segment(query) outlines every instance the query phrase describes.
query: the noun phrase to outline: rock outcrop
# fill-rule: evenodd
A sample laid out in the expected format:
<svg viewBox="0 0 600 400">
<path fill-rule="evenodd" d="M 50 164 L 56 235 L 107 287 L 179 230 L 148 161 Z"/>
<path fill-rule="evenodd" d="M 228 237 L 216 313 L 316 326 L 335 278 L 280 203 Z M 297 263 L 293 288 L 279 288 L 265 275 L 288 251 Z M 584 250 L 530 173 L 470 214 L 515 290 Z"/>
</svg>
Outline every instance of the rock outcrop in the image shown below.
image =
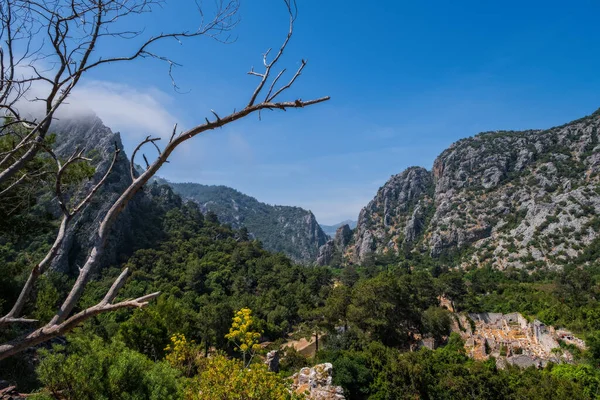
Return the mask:
<svg viewBox="0 0 600 400">
<path fill-rule="evenodd" d="M 401 173 L 392 177 L 378 192 L 375 198 L 360 212 L 355 235 L 355 242 L 352 254 L 354 261 L 363 261 L 370 253 L 391 251 L 398 252 L 404 243 L 413 243 L 422 233 L 427 212 L 431 209 L 434 185 L 432 174 L 424 168 L 412 167 Z"/>
<path fill-rule="evenodd" d="M 320 225 L 322 229 L 328 236 L 333 237 L 334 237 L 338 228 L 344 225 L 349 225 L 350 229 L 354 229 L 356 227 L 357 221 L 351 220 L 345 220 L 345 221 L 332 225 L 328 225 L 320 224 Z"/>
<path fill-rule="evenodd" d="M 334 240 L 329 240 L 328 242 L 319 248 L 316 264 L 321 266 L 330 265 L 334 257 L 336 250 Z"/>
<path fill-rule="evenodd" d="M 87 251 L 94 240 L 99 228 L 99 223 L 117 197 L 131 182 L 129 171 L 129 161 L 122 150 L 111 174 L 103 186 L 95 195 L 90 203 L 73 221 L 67 230 L 65 240 L 52 266 L 56 270 L 68 273 L 75 273 L 78 266 L 82 265 L 87 255 Z M 86 156 L 91 159 L 91 164 L 97 169 L 91 180 L 82 183 L 78 189 L 71 194 L 74 199 L 83 198 L 89 191 L 102 177 L 109 167 L 116 147 L 123 150 L 119 133 L 114 133 L 96 116 L 91 114 L 68 119 L 62 119 L 52 124 L 51 131 L 56 134 L 56 153 L 61 157 L 67 158 L 77 150 L 85 149 Z M 131 210 L 125 209 L 119 217 L 112 231 L 112 235 L 101 263 L 106 265 L 115 262 L 118 251 L 118 245 L 124 238 L 125 232 L 129 231 L 131 223 Z M 50 207 L 54 208 L 53 212 L 58 218 L 59 212 L 55 202 L 49 201 Z"/>
<path fill-rule="evenodd" d="M 87 156 L 96 170 L 91 179 L 81 183 L 78 188 L 69 194 L 73 201 L 80 199 L 87 195 L 92 187 L 102 178 L 109 167 L 116 147 L 121 150 L 111 174 L 86 208 L 76 216 L 66 231 L 65 239 L 51 268 L 65 273 L 76 274 L 80 266 L 84 263 L 91 245 L 97 234 L 100 222 L 116 199 L 131 183 L 129 159 L 124 151 L 119 133 L 113 133 L 94 113 L 67 119 L 62 119 L 52 124 L 51 131 L 56 134 L 56 153 L 61 157 L 67 158 L 78 149 L 84 149 Z M 100 261 L 101 267 L 121 262 L 135 250 L 152 244 L 158 238 L 153 237 L 152 222 L 158 223 L 161 214 L 182 204 L 181 198 L 173 193 L 169 187 L 154 183 L 148 185 L 133 198 L 121 213 L 112 227 L 106 250 Z M 52 196 L 43 195 L 43 202 L 52 214 L 59 218 L 60 212 Z"/>
<path fill-rule="evenodd" d="M 280 368 L 280 360 L 279 353 L 276 349 L 267 353 L 265 363 L 266 364 L 269 371 L 273 372 L 278 373 Z"/>
<path fill-rule="evenodd" d="M 342 387 L 332 385 L 332 374 L 333 368 L 331 363 L 325 363 L 319 364 L 311 368 L 302 368 L 299 373 L 293 374 L 293 384 L 292 389 L 299 394 L 305 393 L 310 400 L 344 400 L 345 398 Z"/>
<path fill-rule="evenodd" d="M 319 252 L 317 258 L 317 265 L 323 266 L 332 264 L 337 259 L 341 264 L 343 254 L 346 248 L 351 242 L 353 233 L 352 230 L 348 224 L 345 224 L 337 228 L 334 239 L 329 240 L 327 243 L 319 248 Z"/>
<path fill-rule="evenodd" d="M 600 146 L 598 140 L 600 124 L 600 110 L 592 115 L 559 127 L 544 130 L 487 132 L 454 143 L 435 160 L 432 171 L 413 167 L 391 178 L 378 192 L 375 198 L 361 211 L 353 242 L 344 253 L 347 261 L 360 263 L 370 255 L 414 251 L 429 253 L 435 257 L 442 255 L 456 255 L 463 264 L 474 265 L 490 264 L 501 269 L 511 266 L 533 268 L 540 266 L 558 267 L 573 260 L 584 261 L 599 240 L 600 216 Z"/>
</svg>

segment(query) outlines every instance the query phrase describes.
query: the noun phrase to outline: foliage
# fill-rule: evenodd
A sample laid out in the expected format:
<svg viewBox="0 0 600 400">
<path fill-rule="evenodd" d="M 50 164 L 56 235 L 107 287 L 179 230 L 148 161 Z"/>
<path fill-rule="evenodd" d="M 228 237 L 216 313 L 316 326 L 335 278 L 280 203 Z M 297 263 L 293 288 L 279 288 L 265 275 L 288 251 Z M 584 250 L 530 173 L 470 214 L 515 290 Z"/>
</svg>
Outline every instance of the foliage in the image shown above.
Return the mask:
<svg viewBox="0 0 600 400">
<path fill-rule="evenodd" d="M 452 321 L 450 313 L 445 309 L 438 307 L 431 307 L 423 312 L 422 317 L 423 331 L 429 333 L 434 339 L 435 337 L 437 343 L 442 343 L 445 337 L 450 334 Z"/>
<path fill-rule="evenodd" d="M 238 351 L 242 353 L 242 355 L 244 366 L 248 365 L 246 362 L 247 355 L 251 355 L 248 364 L 252 359 L 252 358 L 261 348 L 258 343 L 261 333 L 252 331 L 254 322 L 252 316 L 252 311 L 248 308 L 243 308 L 235 313 L 229 333 L 224 336 L 226 338 L 234 343 Z"/>
<path fill-rule="evenodd" d="M 199 362 L 199 356 L 200 352 L 194 342 L 188 342 L 183 334 L 176 334 L 171 337 L 171 343 L 164 349 L 167 353 L 165 357 L 166 361 L 173 367 L 178 369 L 183 372 L 185 376 L 191 376 L 194 374 Z"/>
<path fill-rule="evenodd" d="M 462 341 L 459 336 L 453 333 L 447 345 L 434 351 L 424 348 L 416 352 L 399 352 L 374 341 L 362 351 L 337 350 L 332 353 L 325 351 L 320 354 L 320 359 L 332 361 L 336 372 L 334 383 L 343 386 L 348 399 L 412 399 L 416 398 L 449 399 L 469 398 L 476 399 L 590 399 L 597 395 L 599 372 L 590 367 L 567 365 L 552 366 L 544 371 L 533 368 L 522 370 L 510 366 L 503 370 L 496 369 L 494 359 L 483 362 L 472 360 L 466 356 Z"/>
<path fill-rule="evenodd" d="M 591 398 L 598 393 L 598 374 L 594 368 L 600 366 L 600 268 L 593 258 L 585 264 L 568 265 L 561 271 L 498 271 L 487 267 L 465 271 L 444 267 L 455 262 L 450 254 L 442 261 L 415 253 L 375 258 L 368 265 L 354 266 L 335 271 L 340 278 L 334 282 L 334 272 L 328 268 L 296 266 L 284 255 L 268 253 L 244 231 L 237 231 L 220 224 L 215 214 L 203 215 L 195 204 L 175 202 L 144 222 L 136 221 L 136 228 L 146 231 L 151 238 L 124 263 L 133 273 L 121 296 L 128 298 L 159 290 L 164 294 L 153 304 L 142 310 L 125 310 L 91 319 L 78 334 L 68 336 L 69 345 L 44 352 L 38 373 L 46 394 L 60 391 L 65 398 L 165 398 L 181 396 L 184 385 L 190 398 L 288 398 L 287 383 L 257 363 L 244 370 L 244 363 L 205 353 L 234 354 L 233 339 L 243 355 L 257 349 L 258 338 L 281 342 L 305 325 L 315 332 L 328 331 L 316 360 L 309 360 L 289 349 L 282 359 L 282 368 L 288 375 L 316 361 L 333 362 L 335 383 L 343 386 L 350 398 L 396 399 L 399 393 L 408 398 Z M 451 320 L 448 312 L 438 306 L 441 294 L 447 296 L 460 311 L 520 312 L 552 325 L 564 326 L 585 336 L 589 349 L 579 357 L 581 364 L 552 366 L 543 370 L 496 369 L 492 360 L 484 363 L 468 359 L 456 335 L 448 335 Z M 1 296 L 9 305 L 32 258 L 47 247 L 48 232 L 55 228 L 51 219 L 38 218 L 33 232 L 0 242 Z M 69 278 L 55 273 L 42 277 L 35 292 L 36 317 L 46 320 L 68 287 Z M 122 268 L 106 268 L 87 288 L 80 306 L 97 303 Z M 421 337 L 433 336 L 442 347 L 437 350 L 406 351 Z M 0 365 L 2 375 L 19 363 Z M 161 192 L 155 184 L 148 193 Z"/>
<path fill-rule="evenodd" d="M 305 397 L 291 392 L 289 383 L 273 372 L 269 372 L 264 364 L 256 363 L 246 368 L 239 360 L 230 360 L 223 356 L 217 356 L 207 359 L 199 376 L 194 379 L 186 394 L 186 400 L 211 400 L 215 399 L 226 400 L 285 400 L 302 399 Z"/>
<path fill-rule="evenodd" d="M 108 343 L 99 338 L 86 335 L 72 335 L 68 347 L 55 345 L 52 351 L 41 350 L 41 361 L 37 370 L 39 379 L 45 386 L 47 391 L 60 398 L 76 400 L 93 399 L 179 399 L 182 394 L 182 388 L 178 379 L 179 372 L 164 362 L 154 362 L 143 355 L 127 348 L 123 343 L 115 340 Z"/>
<path fill-rule="evenodd" d="M 215 214 L 221 223 L 228 224 L 237 229 L 244 227 L 250 232 L 253 237 L 261 241 L 266 249 L 275 252 L 283 252 L 295 260 L 308 263 L 316 259 L 318 247 L 326 243 L 327 237 L 318 225 L 311 212 L 298 207 L 269 205 L 258 201 L 254 198 L 224 186 L 211 186 L 194 183 L 168 183 L 178 195 L 186 199 L 191 199 Z M 307 234 L 307 232 L 317 232 L 316 238 Z M 315 226 L 307 226 L 306 218 Z"/>
</svg>

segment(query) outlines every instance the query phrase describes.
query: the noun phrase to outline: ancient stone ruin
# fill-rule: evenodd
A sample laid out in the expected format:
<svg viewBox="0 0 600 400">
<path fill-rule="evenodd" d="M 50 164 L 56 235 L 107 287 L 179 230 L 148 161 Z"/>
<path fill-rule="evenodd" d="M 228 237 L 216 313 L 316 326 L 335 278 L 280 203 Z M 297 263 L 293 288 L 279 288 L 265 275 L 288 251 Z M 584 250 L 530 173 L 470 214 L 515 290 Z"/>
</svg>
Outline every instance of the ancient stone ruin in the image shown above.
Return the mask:
<svg viewBox="0 0 600 400">
<path fill-rule="evenodd" d="M 485 360 L 491 356 L 496 358 L 499 368 L 509 364 L 525 367 L 533 366 L 538 367 L 543 367 L 549 362 L 560 363 L 573 361 L 573 356 L 568 350 L 560 346 L 560 342 L 569 345 L 573 345 L 581 349 L 585 349 L 585 343 L 568 331 L 547 326 L 538 320 L 530 322 L 519 313 L 504 314 L 500 313 L 471 313 L 467 315 L 457 315 L 453 330 L 459 333 L 465 342 L 465 348 L 469 356 L 478 360 Z"/>
<path fill-rule="evenodd" d="M 306 367 L 301 369 L 300 371 L 292 376 L 293 382 L 292 388 L 297 394 L 306 393 L 309 399 L 314 400 L 345 400 L 342 387 L 332 385 L 332 370 L 333 368 L 331 363 L 325 363 L 319 364 L 311 368 Z"/>
</svg>

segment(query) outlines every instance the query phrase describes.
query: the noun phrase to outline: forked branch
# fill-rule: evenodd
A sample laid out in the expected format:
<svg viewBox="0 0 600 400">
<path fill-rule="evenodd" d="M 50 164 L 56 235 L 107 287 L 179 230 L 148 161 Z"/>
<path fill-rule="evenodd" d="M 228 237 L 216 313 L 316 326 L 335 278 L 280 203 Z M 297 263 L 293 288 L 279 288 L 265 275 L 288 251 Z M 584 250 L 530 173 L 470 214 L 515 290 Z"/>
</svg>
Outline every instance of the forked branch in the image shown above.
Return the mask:
<svg viewBox="0 0 600 400">
<path fill-rule="evenodd" d="M 0 359 L 5 358 L 18 353 L 28 348 L 36 345 L 55 337 L 63 335 L 90 318 L 103 313 L 125 308 L 142 308 L 148 305 L 150 301 L 159 296 L 160 292 L 149 294 L 135 299 L 125 300 L 117 303 L 113 303 L 117 295 L 119 290 L 125 283 L 128 273 L 128 269 L 125 269 L 114 282 L 104 298 L 99 303 L 80 312 L 72 316 L 59 324 L 48 324 L 41 328 L 36 330 L 29 334 L 11 341 L 0 346 Z M 14 322 L 35 322 L 32 320 L 14 319 Z"/>
<path fill-rule="evenodd" d="M 205 118 L 205 123 L 196 126 L 177 135 L 175 126 L 169 142 L 162 151 L 158 150 L 158 156 L 152 163 L 148 162 L 146 170 L 136 177 L 131 169 L 132 182 L 114 202 L 102 220 L 97 234 L 84 266 L 80 268 L 78 277 L 60 308 L 50 322 L 43 327 L 20 339 L 0 347 L 0 360 L 48 339 L 65 333 L 89 317 L 104 312 L 124 307 L 141 307 L 159 294 L 155 293 L 133 300 L 112 304 L 116 294 L 124 282 L 127 271 L 123 272 L 100 303 L 95 306 L 69 317 L 76 306 L 91 276 L 103 254 L 112 228 L 118 216 L 136 194 L 156 173 L 180 144 L 196 136 L 225 126 L 262 110 L 284 110 L 296 108 L 302 108 L 327 101 L 329 96 L 309 100 L 275 101 L 275 97 L 280 95 L 293 85 L 305 66 L 304 62 L 289 83 L 271 94 L 282 73 L 277 76 L 275 82 L 271 84 L 264 101 L 256 104 L 256 100 L 262 93 L 271 70 L 276 66 L 292 35 L 295 16 L 295 3 L 290 0 L 285 1 L 290 17 L 290 27 L 286 39 L 272 62 L 267 61 L 268 53 L 263 57 L 266 71 L 262 76 L 261 81 L 253 93 L 250 102 L 242 109 L 222 117 L 213 111 L 214 119 Z M 147 137 L 135 150 L 132 159 L 132 169 L 135 155 L 143 145 L 150 143 L 154 144 L 159 139 Z"/>
<path fill-rule="evenodd" d="M 19 318 L 27 300 L 28 299 L 39 276 L 45 273 L 58 253 L 66 237 L 66 231 L 73 218 L 91 201 L 94 195 L 104 184 L 114 168 L 120 151 L 115 142 L 115 149 L 112 161 L 102 178 L 90 189 L 85 197 L 73 208 L 69 210 L 64 200 L 59 200 L 63 214 L 60 226 L 54 242 L 50 249 L 43 259 L 34 266 L 17 300 L 10 311 L 4 317 L 0 318 L 0 327 L 18 322 L 35 322 L 35 320 L 26 320 Z M 59 171 L 57 174 L 57 197 L 62 198 L 62 193 L 60 188 L 61 176 L 69 165 L 76 161 L 77 155 L 81 156 L 81 152 L 76 152 L 64 165 L 60 166 L 60 162 L 57 161 L 59 165 Z"/>
<path fill-rule="evenodd" d="M 172 74 L 173 67 L 180 64 L 151 50 L 159 42 L 174 40 L 180 43 L 182 39 L 206 36 L 225 41 L 221 37 L 236 26 L 240 0 L 215 0 L 214 18 L 205 20 L 205 14 L 198 4 L 199 23 L 196 29 L 171 32 L 143 38 L 143 30 L 133 31 L 125 29 L 129 17 L 152 11 L 161 4 L 162 0 L 131 0 L 125 1 L 103 0 L 89 1 L 77 0 L 62 2 L 51 0 L 7 0 L 0 3 L 0 41 L 3 45 L 0 49 L 0 118 L 8 116 L 19 122 L 29 122 L 20 115 L 19 106 L 24 102 L 30 102 L 32 86 L 36 83 L 35 90 L 45 89 L 33 99 L 43 104 L 43 111 L 37 122 L 28 125 L 31 131 L 13 148 L 0 158 L 0 184 L 6 183 L 28 164 L 41 149 L 57 109 L 62 106 L 85 74 L 103 65 L 131 61 L 142 58 L 152 58 L 166 63 L 169 67 L 168 73 L 175 89 L 176 84 Z M 124 55 L 114 55 L 99 53 L 99 46 L 104 39 L 124 40 L 142 38 L 141 42 L 131 52 Z M 46 69 L 40 65 L 52 65 Z"/>
</svg>

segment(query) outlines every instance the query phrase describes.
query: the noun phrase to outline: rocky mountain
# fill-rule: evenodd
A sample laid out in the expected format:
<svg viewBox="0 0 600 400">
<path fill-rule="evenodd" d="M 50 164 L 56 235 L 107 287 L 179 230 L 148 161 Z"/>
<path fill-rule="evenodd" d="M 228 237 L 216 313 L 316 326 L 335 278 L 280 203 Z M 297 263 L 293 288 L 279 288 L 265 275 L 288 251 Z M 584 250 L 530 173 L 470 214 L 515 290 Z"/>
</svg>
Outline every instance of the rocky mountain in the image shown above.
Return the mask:
<svg viewBox="0 0 600 400">
<path fill-rule="evenodd" d="M 245 227 L 253 237 L 261 241 L 267 250 L 285 253 L 296 262 L 309 263 L 315 260 L 320 246 L 324 245 L 328 238 L 317 222 L 315 217 L 311 212 L 298 207 L 270 205 L 260 202 L 254 198 L 241 193 L 231 188 L 223 186 L 211 186 L 194 183 L 176 183 L 168 182 L 171 188 L 184 199 L 193 201 L 199 204 L 203 212 L 211 211 L 215 213 L 221 222 L 228 224 L 237 229 Z"/>
<path fill-rule="evenodd" d="M 374 199 L 361 211 L 351 243 L 341 248 L 335 247 L 328 252 L 343 251 L 346 261 L 360 263 L 373 254 L 412 252 L 427 253 L 435 257 L 446 255 L 465 265 L 490 265 L 502 269 L 510 267 L 534 269 L 541 266 L 558 267 L 572 261 L 582 262 L 599 256 L 600 202 L 600 147 L 598 139 L 600 120 L 600 110 L 591 115 L 555 128 L 544 130 L 486 132 L 454 143 L 435 160 L 432 171 L 415 166 L 391 178 L 377 193 Z"/>
<path fill-rule="evenodd" d="M 333 239 L 331 239 L 324 245 L 319 248 L 319 252 L 317 258 L 317 264 L 322 266 L 329 265 L 337 267 L 343 265 L 343 253 L 352 241 L 353 236 L 353 232 L 349 224 L 345 224 L 337 228 Z"/>
<path fill-rule="evenodd" d="M 348 225 L 350 229 L 354 229 L 357 225 L 357 221 L 351 220 L 346 220 L 339 223 L 332 225 L 326 225 L 320 224 L 321 227 L 325 234 L 331 237 L 335 236 L 337 229 L 343 226 L 344 225 Z"/>
<path fill-rule="evenodd" d="M 167 187 L 153 183 L 137 194 L 119 216 L 113 228 L 104 257 L 101 261 L 102 265 L 116 264 L 137 249 L 149 246 L 157 240 L 156 233 L 160 231 L 160 215 L 173 208 L 181 206 L 182 200 Z M 87 207 L 77 215 L 67 230 L 65 240 L 52 266 L 56 270 L 75 274 L 87 256 L 87 250 L 97 233 L 100 222 L 117 196 L 131 183 L 129 160 L 125 152 L 121 150 L 114 168 L 107 180 Z M 55 121 L 50 131 L 56 134 L 56 154 L 65 159 L 78 149 L 85 149 L 85 154 L 91 161 L 96 170 L 92 178 L 84 182 L 70 195 L 74 201 L 87 195 L 89 191 L 102 177 L 110 165 L 115 147 L 123 150 L 120 133 L 113 133 L 94 113 Z M 59 209 L 51 197 L 42 200 L 56 218 L 60 217 Z"/>
<path fill-rule="evenodd" d="M 328 238 L 323 232 L 312 213 L 297 207 L 271 206 L 224 186 L 209 186 L 194 184 L 172 184 L 160 179 L 156 179 L 133 198 L 119 217 L 114 227 L 102 265 L 115 264 L 138 248 L 150 246 L 157 240 L 160 215 L 175 207 L 181 207 L 184 198 L 198 203 L 204 212 L 211 211 L 216 213 L 221 222 L 230 224 L 235 228 L 246 227 L 252 236 L 262 241 L 267 250 L 284 252 L 297 262 L 311 262 L 316 258 L 319 247 L 326 243 Z M 70 195 L 74 201 L 86 195 L 91 187 L 99 181 L 109 167 L 115 147 L 123 150 L 119 133 L 113 133 L 94 113 L 55 121 L 50 130 L 56 134 L 56 153 L 65 159 L 78 149 L 83 149 L 96 171 L 92 177 L 84 182 Z M 97 192 L 89 206 L 76 217 L 67 230 L 66 239 L 53 265 L 54 269 L 64 272 L 76 272 L 78 267 L 84 262 L 89 246 L 98 230 L 99 223 L 116 197 L 131 183 L 129 158 L 121 150 L 112 173 L 102 188 Z M 44 194 L 42 201 L 55 218 L 60 218 L 60 212 L 51 194 Z"/>
</svg>

